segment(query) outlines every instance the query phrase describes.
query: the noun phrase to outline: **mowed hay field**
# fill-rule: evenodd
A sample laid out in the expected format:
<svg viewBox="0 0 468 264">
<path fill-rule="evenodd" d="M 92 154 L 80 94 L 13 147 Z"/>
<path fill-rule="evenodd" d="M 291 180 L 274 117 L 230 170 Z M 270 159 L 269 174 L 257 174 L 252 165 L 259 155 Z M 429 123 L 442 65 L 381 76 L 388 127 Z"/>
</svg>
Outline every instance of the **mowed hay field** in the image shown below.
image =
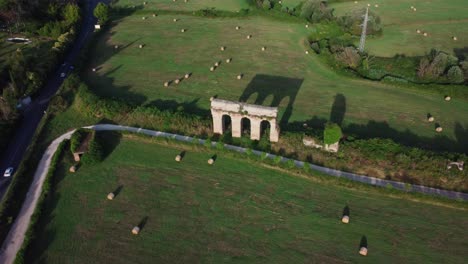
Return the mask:
<svg viewBox="0 0 468 264">
<path fill-rule="evenodd" d="M 380 56 L 388 57 L 398 54 L 404 54 L 408 56 L 423 55 L 429 52 L 431 48 L 439 49 L 454 54 L 462 52 L 468 45 L 468 1 L 464 0 L 414 0 L 410 1 L 406 0 L 375 0 L 371 2 L 360 1 L 356 4 L 352 1 L 334 3 L 330 5 L 335 9 L 335 14 L 339 16 L 357 9 L 363 9 L 369 2 L 371 5 L 371 10 L 381 17 L 383 28 L 383 36 L 375 38 L 369 38 L 366 44 L 366 48 L 370 54 Z M 418 29 L 429 34 L 426 38 L 421 34 L 416 34 Z M 411 10 L 411 6 L 416 7 L 416 11 Z M 457 41 L 453 41 L 453 36 L 457 36 Z M 377 3 L 378 8 L 374 7 Z"/>
<path fill-rule="evenodd" d="M 214 8 L 218 10 L 233 11 L 237 11 L 245 8 L 249 8 L 249 0 L 189 0 L 186 2 L 183 0 L 148 0 L 146 5 L 144 5 L 145 8 L 155 10 L 167 10 L 190 11 L 204 9 L 209 9 Z M 144 1 L 136 0 L 118 0 L 116 3 L 117 6 L 126 7 L 138 6 L 142 6 Z"/>
<path fill-rule="evenodd" d="M 251 103 L 280 107 L 280 116 L 291 105 L 291 115 L 282 120 L 289 122 L 309 120 L 316 117 L 328 120 L 335 96 L 339 93 L 345 97 L 344 127 L 350 124 L 366 124 L 371 120 L 388 123 L 390 127 L 399 131 L 409 131 L 421 136 L 435 137 L 434 126 L 426 121 L 427 113 L 431 113 L 444 128 L 443 134 L 455 140 L 454 128 L 457 123 L 463 128 L 468 128 L 468 103 L 455 97 L 450 103 L 444 102 L 442 95 L 422 90 L 409 90 L 382 83 L 343 77 L 319 61 L 318 57 L 311 52 L 306 54 L 306 36 L 315 30 L 327 34 L 323 27 L 305 27 L 303 23 L 289 23 L 258 16 L 239 18 L 207 18 L 183 15 L 160 15 L 156 17 L 146 14 L 129 16 L 120 20 L 100 36 L 90 55 L 90 66 L 98 68 L 98 72 L 86 71 L 84 76 L 92 89 L 102 96 L 158 106 L 176 103 L 184 103 L 186 108 L 198 108 L 209 110 L 209 98 L 216 95 L 221 99 L 236 100 L 241 99 Z M 181 78 L 187 73 L 193 73 L 191 78 L 164 88 L 164 82 Z M 219 60 L 222 64 L 212 73 L 209 69 Z M 245 75 L 241 81 L 236 78 L 241 73 Z M 232 58 L 232 63 L 225 63 L 227 58 Z M 225 51 L 220 50 L 220 46 L 227 46 Z M 113 45 L 120 45 L 116 51 Z M 252 39 L 247 39 L 247 35 L 252 35 Z M 260 49 L 266 47 L 265 52 Z"/>
<path fill-rule="evenodd" d="M 72 163 L 69 155 L 58 169 L 56 191 L 47 206 L 45 217 L 30 258 L 39 263 L 212 263 L 230 262 L 251 263 L 296 263 L 313 262 L 336 263 L 346 262 L 383 263 L 461 263 L 468 257 L 466 236 L 467 214 L 466 209 L 456 209 L 389 197 L 375 189 L 353 190 L 264 167 L 226 154 L 219 154 L 214 165 L 208 165 L 207 160 L 215 153 L 202 147 L 195 149 L 185 145 L 173 145 L 125 135 L 104 162 L 93 166 L 82 166 L 76 174 L 65 172 Z M 369 252 L 368 257 L 362 257 L 357 253 L 362 235 L 367 236 Z M 345 204 L 350 208 L 350 224 L 342 224 L 340 220 Z M 143 219 L 146 223 L 137 237 L 130 230 Z M 107 200 L 105 196 L 120 186 L 121 190 L 113 201 Z M 179 164 L 173 158 L 183 150 L 188 152 Z"/>
</svg>

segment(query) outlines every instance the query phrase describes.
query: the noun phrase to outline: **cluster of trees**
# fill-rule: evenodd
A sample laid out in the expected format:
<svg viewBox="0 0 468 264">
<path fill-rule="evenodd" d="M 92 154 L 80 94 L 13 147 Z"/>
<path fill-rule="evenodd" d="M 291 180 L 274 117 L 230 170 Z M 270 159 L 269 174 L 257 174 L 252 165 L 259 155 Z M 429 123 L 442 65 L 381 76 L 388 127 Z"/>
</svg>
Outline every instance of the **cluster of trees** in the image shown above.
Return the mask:
<svg viewBox="0 0 468 264">
<path fill-rule="evenodd" d="M 444 52 L 433 49 L 429 54 L 421 58 L 417 72 L 418 77 L 422 79 L 422 80 L 438 82 L 447 82 L 457 84 L 461 83 L 468 79 L 468 62 L 464 61 L 460 63 L 457 57 L 451 55 Z"/>
<path fill-rule="evenodd" d="M 10 33 L 21 33 L 33 39 L 32 43 L 26 46 L 19 47 L 16 51 L 11 53 L 7 59 L 4 67 L 0 69 L 0 120 L 12 120 L 17 117 L 16 106 L 20 98 L 34 95 L 43 85 L 48 75 L 58 62 L 60 58 L 73 40 L 81 18 L 81 10 L 76 1 L 44 0 L 0 0 L 0 24 L 5 25 Z M 35 36 L 47 37 L 38 40 Z"/>
</svg>

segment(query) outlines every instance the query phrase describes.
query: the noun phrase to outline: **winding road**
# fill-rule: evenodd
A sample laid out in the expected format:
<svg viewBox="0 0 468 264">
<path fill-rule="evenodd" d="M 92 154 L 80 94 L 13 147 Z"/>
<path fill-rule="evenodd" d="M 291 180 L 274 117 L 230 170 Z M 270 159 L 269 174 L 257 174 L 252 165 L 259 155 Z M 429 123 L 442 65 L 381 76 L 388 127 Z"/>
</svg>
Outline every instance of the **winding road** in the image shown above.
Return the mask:
<svg viewBox="0 0 468 264">
<path fill-rule="evenodd" d="M 20 212 L 13 225 L 0 251 L 0 263 L 8 264 L 13 263 L 17 253 L 21 247 L 30 223 L 31 217 L 34 212 L 41 194 L 43 183 L 46 178 L 53 156 L 61 142 L 70 138 L 74 131 L 70 131 L 54 140 L 49 146 L 43 155 L 34 176 L 33 182 L 30 187 Z M 452 199 L 468 200 L 468 193 L 463 193 L 443 190 L 417 185 L 410 185 L 399 182 L 384 180 L 376 178 L 344 172 L 302 162 L 303 161 L 292 160 L 297 167 L 309 166 L 314 170 L 319 171 L 332 176 L 345 178 L 354 181 L 356 181 L 371 185 L 385 187 L 389 185 L 396 189 L 433 195 L 441 196 Z M 167 138 L 185 142 L 197 142 L 203 145 L 206 141 L 201 139 L 197 139 L 187 136 L 133 127 L 108 124 L 91 125 L 83 128 L 92 129 L 98 131 L 118 131 L 138 133 L 156 137 Z M 224 144 L 225 149 L 236 151 L 245 154 L 248 149 L 232 145 Z M 265 155 L 264 152 L 254 150 L 253 153 L 257 155 Z M 272 154 L 266 153 L 268 158 L 274 159 L 278 156 Z M 280 156 L 283 163 L 291 160 Z M 216 146 L 217 142 L 211 142 L 212 147 Z"/>
</svg>

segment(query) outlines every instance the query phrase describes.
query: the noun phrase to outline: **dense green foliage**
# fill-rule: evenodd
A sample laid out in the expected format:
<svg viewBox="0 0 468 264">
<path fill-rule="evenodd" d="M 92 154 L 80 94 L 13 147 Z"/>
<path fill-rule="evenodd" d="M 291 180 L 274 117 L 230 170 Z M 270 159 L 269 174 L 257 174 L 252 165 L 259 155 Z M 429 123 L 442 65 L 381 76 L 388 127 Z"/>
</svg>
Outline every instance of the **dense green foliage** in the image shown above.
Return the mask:
<svg viewBox="0 0 468 264">
<path fill-rule="evenodd" d="M 70 139 L 70 151 L 73 153 L 77 151 L 80 145 L 86 134 L 86 132 L 82 129 L 77 129 L 73 134 Z"/>
<path fill-rule="evenodd" d="M 102 24 L 106 24 L 109 20 L 109 6 L 104 3 L 100 2 L 99 2 L 95 8 L 93 12 L 94 16 L 98 19 L 98 23 L 104 25 Z"/>
<path fill-rule="evenodd" d="M 98 163 L 102 161 L 104 157 L 103 147 L 102 146 L 102 142 L 101 144 L 102 139 L 99 135 L 99 132 L 92 131 L 87 133 L 92 133 L 92 136 L 90 142 L 89 141 L 88 151 L 84 153 L 83 157 L 82 158 L 82 163 L 88 165 L 90 165 Z"/>
<path fill-rule="evenodd" d="M 340 126 L 334 123 L 330 123 L 330 122 L 326 124 L 324 131 L 324 143 L 329 145 L 332 144 L 339 142 L 342 137 L 342 132 Z"/>
</svg>

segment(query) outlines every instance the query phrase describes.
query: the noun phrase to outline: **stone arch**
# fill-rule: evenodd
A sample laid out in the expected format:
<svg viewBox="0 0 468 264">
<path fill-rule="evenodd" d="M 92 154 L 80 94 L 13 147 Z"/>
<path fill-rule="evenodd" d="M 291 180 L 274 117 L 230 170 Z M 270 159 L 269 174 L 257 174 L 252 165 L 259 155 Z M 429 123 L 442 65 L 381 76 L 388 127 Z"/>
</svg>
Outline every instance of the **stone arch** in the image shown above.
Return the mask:
<svg viewBox="0 0 468 264">
<path fill-rule="evenodd" d="M 260 137 L 267 136 L 268 138 L 271 134 L 271 126 L 270 121 L 266 120 L 262 120 L 260 123 Z"/>
<path fill-rule="evenodd" d="M 242 117 L 241 122 L 241 134 L 244 135 L 249 135 L 249 137 L 250 137 L 252 129 L 252 124 L 251 120 L 247 117 Z"/>
<path fill-rule="evenodd" d="M 231 116 L 227 114 L 223 114 L 222 117 L 222 129 L 223 133 L 227 131 L 227 130 L 231 130 L 232 128 L 232 121 Z"/>
<path fill-rule="evenodd" d="M 241 137 L 246 125 L 246 120 L 250 120 L 250 138 L 253 140 L 259 140 L 261 136 L 261 124 L 264 119 L 270 126 L 270 141 L 277 142 L 279 138 L 279 128 L 277 122 L 278 108 L 274 107 L 267 107 L 218 99 L 212 99 L 211 104 L 211 110 L 213 121 L 213 131 L 217 134 L 222 134 L 229 128 L 225 122 L 228 115 L 231 120 L 232 137 Z"/>
</svg>

